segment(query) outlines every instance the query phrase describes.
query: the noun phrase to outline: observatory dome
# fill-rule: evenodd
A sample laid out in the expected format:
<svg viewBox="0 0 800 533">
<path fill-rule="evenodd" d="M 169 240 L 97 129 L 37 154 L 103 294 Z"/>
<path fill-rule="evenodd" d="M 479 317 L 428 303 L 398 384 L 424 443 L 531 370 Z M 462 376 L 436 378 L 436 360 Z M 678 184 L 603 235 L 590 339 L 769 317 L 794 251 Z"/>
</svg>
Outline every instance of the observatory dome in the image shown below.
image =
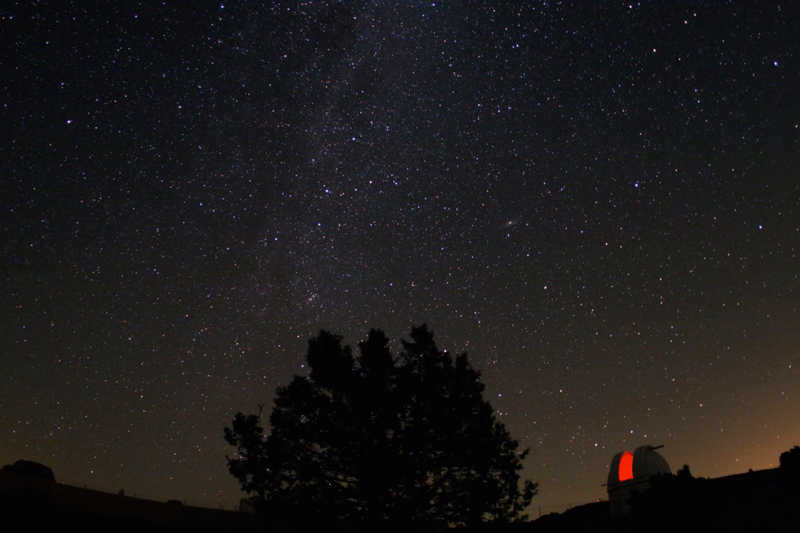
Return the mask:
<svg viewBox="0 0 800 533">
<path fill-rule="evenodd" d="M 607 485 L 611 491 L 613 487 L 629 481 L 635 482 L 648 480 L 653 476 L 672 473 L 668 463 L 656 450 L 662 447 L 646 445 L 636 448 L 634 452 L 624 451 L 618 453 L 613 457 L 610 468 Z"/>
<path fill-rule="evenodd" d="M 649 488 L 651 477 L 672 473 L 667 462 L 656 450 L 662 447 L 646 445 L 636 448 L 634 452 L 623 451 L 616 454 L 611 461 L 607 484 L 607 489 L 611 503 L 612 515 L 627 514 L 629 499 L 633 492 L 643 491 Z"/>
</svg>

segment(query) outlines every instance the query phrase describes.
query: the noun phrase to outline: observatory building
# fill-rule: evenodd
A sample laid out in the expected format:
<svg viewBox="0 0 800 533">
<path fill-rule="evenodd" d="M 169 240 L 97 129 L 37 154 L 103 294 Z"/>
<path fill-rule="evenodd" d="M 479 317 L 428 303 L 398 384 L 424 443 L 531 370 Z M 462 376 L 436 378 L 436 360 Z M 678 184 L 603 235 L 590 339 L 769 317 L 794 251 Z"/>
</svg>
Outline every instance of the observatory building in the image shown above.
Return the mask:
<svg viewBox="0 0 800 533">
<path fill-rule="evenodd" d="M 634 452 L 624 451 L 617 453 L 611 461 L 607 484 L 611 512 L 612 516 L 624 516 L 630 512 L 629 500 L 634 493 L 643 492 L 650 487 L 650 481 L 652 477 L 665 474 L 672 474 L 667 462 L 656 450 L 662 447 L 646 445 L 636 448 Z"/>
</svg>

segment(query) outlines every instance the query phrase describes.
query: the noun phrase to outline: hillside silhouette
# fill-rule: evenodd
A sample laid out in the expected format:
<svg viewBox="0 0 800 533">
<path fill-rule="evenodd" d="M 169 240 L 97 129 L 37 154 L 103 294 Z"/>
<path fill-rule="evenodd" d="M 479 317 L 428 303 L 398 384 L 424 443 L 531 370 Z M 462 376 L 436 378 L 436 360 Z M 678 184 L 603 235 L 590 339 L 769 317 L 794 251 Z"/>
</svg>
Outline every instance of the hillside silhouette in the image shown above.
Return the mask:
<svg viewBox="0 0 800 533">
<path fill-rule="evenodd" d="M 4 466 L 0 471 L 0 511 L 6 523 L 0 526 L 0 530 L 33 531 L 141 531 L 169 529 L 231 531 L 253 531 L 261 529 L 255 516 L 245 513 L 183 505 L 177 499 L 164 502 L 127 496 L 121 491 L 116 494 L 58 483 L 52 470 L 46 466 L 29 460 L 18 460 L 14 464 Z M 14 529 L 5 529 L 13 523 Z"/>
<path fill-rule="evenodd" d="M 550 513 L 530 522 L 451 529 L 440 527 L 416 528 L 417 532 L 461 531 L 465 533 L 636 532 L 670 532 L 686 530 L 740 532 L 796 532 L 800 523 L 800 480 L 796 460 L 800 454 L 800 446 L 781 454 L 781 467 L 741 473 L 717 478 L 695 478 L 686 464 L 675 474 L 654 479 L 651 489 L 631 499 L 631 515 L 621 519 L 612 518 L 608 501 L 593 502 L 573 507 L 561 513 Z M 293 525 L 284 518 L 249 512 L 237 512 L 186 506 L 177 501 L 163 502 L 98 491 L 59 483 L 50 467 L 29 461 L 21 460 L 0 469 L 0 506 L 4 519 L 4 530 L 12 524 L 18 530 L 135 531 L 162 530 L 266 531 L 277 533 L 299 533 L 304 531 L 353 533 L 359 530 L 345 521 L 299 521 Z"/>
</svg>

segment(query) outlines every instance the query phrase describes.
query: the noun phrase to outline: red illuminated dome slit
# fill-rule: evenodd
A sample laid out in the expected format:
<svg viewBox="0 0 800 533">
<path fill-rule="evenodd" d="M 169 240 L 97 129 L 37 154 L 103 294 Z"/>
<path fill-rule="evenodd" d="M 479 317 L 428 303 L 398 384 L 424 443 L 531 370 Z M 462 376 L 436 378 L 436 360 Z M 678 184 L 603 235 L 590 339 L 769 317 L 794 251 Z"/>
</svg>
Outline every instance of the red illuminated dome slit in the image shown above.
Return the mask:
<svg viewBox="0 0 800 533">
<path fill-rule="evenodd" d="M 619 481 L 622 482 L 628 480 L 633 479 L 633 455 L 631 452 L 625 451 L 622 455 L 619 462 L 619 471 L 618 469 Z"/>
</svg>

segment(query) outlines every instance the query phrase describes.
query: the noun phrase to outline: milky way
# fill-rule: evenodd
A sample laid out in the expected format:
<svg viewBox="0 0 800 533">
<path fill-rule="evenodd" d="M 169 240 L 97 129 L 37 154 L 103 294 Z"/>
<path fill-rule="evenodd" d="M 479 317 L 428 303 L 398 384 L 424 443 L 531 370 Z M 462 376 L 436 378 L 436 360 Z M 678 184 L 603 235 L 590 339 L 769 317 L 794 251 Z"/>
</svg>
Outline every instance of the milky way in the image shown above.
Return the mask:
<svg viewBox="0 0 800 533">
<path fill-rule="evenodd" d="M 498 415 L 524 447 L 531 447 L 524 474 L 541 485 L 534 506 L 546 512 L 605 496 L 602 484 L 614 452 L 657 443 L 674 470 L 687 462 L 696 475 L 713 476 L 776 465 L 779 453 L 799 442 L 800 234 L 800 81 L 798 19 L 791 3 L 710 2 L 363 2 L 204 3 L 202 7 L 144 2 L 87 7 L 83 2 L 16 2 L 0 10 L 4 52 L 0 56 L 1 180 L 0 462 L 29 458 L 50 465 L 60 481 L 149 497 L 232 507 L 241 495 L 226 467 L 222 429 L 238 410 L 253 412 L 296 373 L 303 373 L 306 341 L 323 327 L 354 344 L 375 326 L 397 340 L 425 321 L 443 348 L 470 353 Z"/>
</svg>

